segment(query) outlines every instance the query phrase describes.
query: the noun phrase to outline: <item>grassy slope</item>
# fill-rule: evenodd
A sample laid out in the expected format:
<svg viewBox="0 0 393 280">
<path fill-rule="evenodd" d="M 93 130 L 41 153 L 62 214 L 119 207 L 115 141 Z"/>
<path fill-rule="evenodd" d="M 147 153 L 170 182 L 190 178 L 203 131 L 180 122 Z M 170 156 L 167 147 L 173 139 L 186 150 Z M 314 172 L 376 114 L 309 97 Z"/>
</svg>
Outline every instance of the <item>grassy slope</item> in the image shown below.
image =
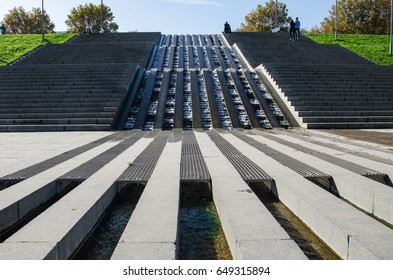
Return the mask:
<svg viewBox="0 0 393 280">
<path fill-rule="evenodd" d="M 393 66 L 393 56 L 389 56 L 389 35 L 358 35 L 340 34 L 336 41 L 334 34 L 307 34 L 308 37 L 321 44 L 338 44 L 356 53 L 377 64 L 382 65 L 388 65 Z"/>
<path fill-rule="evenodd" d="M 49 43 L 56 44 L 60 44 L 65 42 L 75 36 L 74 34 L 46 34 L 44 38 L 48 41 L 42 41 L 42 38 L 40 34 L 34 34 L 14 35 L 8 34 L 10 35 L 0 35 L 0 66 L 6 65 L 12 62 L 31 51 L 40 46 Z"/>
</svg>

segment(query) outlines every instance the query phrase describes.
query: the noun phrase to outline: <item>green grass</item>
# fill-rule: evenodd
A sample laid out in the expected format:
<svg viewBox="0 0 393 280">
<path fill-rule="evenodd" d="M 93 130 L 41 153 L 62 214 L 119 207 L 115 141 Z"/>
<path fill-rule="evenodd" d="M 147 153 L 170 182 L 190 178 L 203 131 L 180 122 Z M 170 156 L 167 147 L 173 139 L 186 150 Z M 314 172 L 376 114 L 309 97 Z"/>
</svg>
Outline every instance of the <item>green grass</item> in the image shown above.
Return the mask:
<svg viewBox="0 0 393 280">
<path fill-rule="evenodd" d="M 393 65 L 393 56 L 389 56 L 389 51 L 390 37 L 387 35 L 370 35 L 340 34 L 336 41 L 334 34 L 307 34 L 306 36 L 315 41 L 321 44 L 337 44 L 342 46 L 377 64 L 380 65 Z"/>
<path fill-rule="evenodd" d="M 46 34 L 45 37 L 46 41 L 42 41 L 42 36 L 39 34 L 30 34 L 16 35 L 8 34 L 6 35 L 0 35 L 0 66 L 6 65 L 14 61 L 38 47 L 49 43 L 56 44 L 61 44 L 71 39 L 76 34 Z"/>
</svg>

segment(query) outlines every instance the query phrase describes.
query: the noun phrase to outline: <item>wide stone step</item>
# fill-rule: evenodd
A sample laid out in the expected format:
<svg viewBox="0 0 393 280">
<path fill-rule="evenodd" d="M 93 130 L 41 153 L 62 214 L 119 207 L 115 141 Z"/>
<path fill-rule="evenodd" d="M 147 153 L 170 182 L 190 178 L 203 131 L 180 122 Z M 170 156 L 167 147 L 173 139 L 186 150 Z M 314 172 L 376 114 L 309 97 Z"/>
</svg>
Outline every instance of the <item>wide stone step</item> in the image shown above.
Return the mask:
<svg viewBox="0 0 393 280">
<path fill-rule="evenodd" d="M 20 92 L 12 94 L 10 93 L 0 95 L 0 101 L 3 103 L 7 102 L 12 103 L 18 102 L 20 103 L 39 102 L 44 103 L 49 102 L 52 100 L 78 100 L 78 102 L 85 100 L 100 100 L 104 99 L 111 100 L 115 100 L 123 98 L 125 96 L 125 92 L 114 92 L 110 90 L 102 90 L 101 92 L 91 91 L 76 91 L 72 92 L 66 91 L 61 91 L 54 93 L 51 91 L 46 92 L 44 91 L 38 91 L 37 93 L 31 94 L 28 92 Z"/>
<path fill-rule="evenodd" d="M 350 100 L 336 100 L 332 101 L 324 100 L 320 100 L 316 99 L 318 100 L 304 100 L 306 101 L 301 100 L 297 100 L 291 101 L 291 105 L 296 107 L 296 106 L 300 105 L 315 106 L 335 106 L 340 107 L 351 106 L 355 107 L 360 106 L 366 107 L 365 106 L 373 107 L 382 106 L 393 106 L 393 100 L 382 100 L 384 99 L 376 100 L 369 100 L 371 101 L 361 99 L 361 100 L 352 99 Z"/>
<path fill-rule="evenodd" d="M 380 102 L 389 103 L 393 102 L 393 98 L 387 97 L 382 96 L 380 97 L 371 96 L 371 94 L 368 96 L 360 96 L 360 97 L 348 95 L 349 96 L 333 97 L 327 96 L 325 95 L 324 97 L 312 96 L 303 97 L 301 96 L 292 97 L 288 97 L 288 101 L 290 101 L 292 105 L 293 104 L 303 102 L 301 103 L 307 104 L 311 104 L 319 102 L 330 103 L 334 104 L 335 103 L 349 102 L 354 103 L 352 102 L 361 103 L 367 103 L 371 104 L 376 102 Z"/>
<path fill-rule="evenodd" d="M 69 118 L 95 118 L 99 117 L 100 118 L 111 118 L 115 117 L 115 112 L 97 112 L 91 113 L 87 112 L 79 113 L 69 112 L 71 113 L 22 113 L 0 114 L 0 119 L 48 119 Z"/>
<path fill-rule="evenodd" d="M 106 107 L 117 107 L 119 104 L 119 102 L 87 102 L 81 103 L 69 102 L 66 102 L 62 103 L 37 103 L 21 104 L 17 104 L 17 108 L 45 108 L 49 107 L 54 108 L 59 108 L 84 107 L 82 108 L 89 107 L 97 108 Z M 0 104 L 0 108 L 7 108 L 11 105 L 7 104 Z"/>
<path fill-rule="evenodd" d="M 344 116 L 346 117 L 340 116 L 331 116 L 327 117 L 323 116 L 323 114 L 318 115 L 320 116 L 310 117 L 305 117 L 303 118 L 303 122 L 308 123 L 328 123 L 333 122 L 331 123 L 340 122 L 352 122 L 350 123 L 359 122 L 393 122 L 393 116 Z"/>
<path fill-rule="evenodd" d="M 330 122 L 328 123 L 308 123 L 306 124 L 308 129 L 392 129 L 393 127 L 393 122 Z"/>
<path fill-rule="evenodd" d="M 67 98 L 46 98 L 40 99 L 32 98 L 34 99 L 28 98 L 24 100 L 24 101 L 30 105 L 28 106 L 32 106 L 32 104 L 58 104 L 75 103 L 73 104 L 80 103 L 86 103 L 105 104 L 107 103 L 112 104 L 116 104 L 113 102 L 120 102 L 122 98 L 121 97 L 113 98 L 115 97 L 110 98 L 106 97 L 98 98 L 71 98 L 65 97 Z M 5 107 L 5 105 L 12 106 L 16 104 L 19 106 L 21 102 L 21 100 L 13 100 L 8 99 L 2 103 L 3 107 Z"/>
<path fill-rule="evenodd" d="M 0 125 L 44 125 L 57 124 L 55 125 L 64 124 L 110 124 L 113 122 L 113 118 L 103 118 L 98 115 L 96 118 L 59 118 L 53 119 L 55 118 L 35 119 L 0 119 Z"/>
<path fill-rule="evenodd" d="M 115 112 L 119 109 L 118 108 L 117 106 L 113 107 L 114 106 L 110 107 L 106 106 L 107 107 L 98 107 L 100 108 L 94 107 L 61 107 L 55 108 L 51 107 L 29 108 L 2 108 L 1 110 L 2 114 L 34 114 L 39 113 L 37 114 L 54 113 L 90 113 L 111 112 Z"/>
<path fill-rule="evenodd" d="M 392 106 L 390 105 L 380 104 L 376 107 L 368 105 L 342 105 L 340 106 L 336 104 L 313 105 L 309 104 L 301 104 L 303 105 L 298 105 L 294 106 L 295 110 L 298 111 L 324 111 L 328 110 L 335 111 L 369 111 L 373 110 L 377 111 L 379 110 L 384 111 L 388 111 L 392 110 Z"/>
<path fill-rule="evenodd" d="M 322 116 L 326 117 L 331 116 L 336 116 L 340 117 L 353 116 L 353 117 L 358 116 L 393 116 L 393 111 L 382 111 L 377 110 L 373 111 L 299 111 L 298 113 L 299 117 L 313 117 Z"/>
<path fill-rule="evenodd" d="M 0 132 L 39 132 L 48 131 L 52 132 L 67 131 L 107 131 L 111 130 L 111 126 L 106 124 L 71 124 L 67 125 L 63 124 L 58 125 L 54 124 L 50 125 L 40 125 L 0 125 Z"/>
</svg>

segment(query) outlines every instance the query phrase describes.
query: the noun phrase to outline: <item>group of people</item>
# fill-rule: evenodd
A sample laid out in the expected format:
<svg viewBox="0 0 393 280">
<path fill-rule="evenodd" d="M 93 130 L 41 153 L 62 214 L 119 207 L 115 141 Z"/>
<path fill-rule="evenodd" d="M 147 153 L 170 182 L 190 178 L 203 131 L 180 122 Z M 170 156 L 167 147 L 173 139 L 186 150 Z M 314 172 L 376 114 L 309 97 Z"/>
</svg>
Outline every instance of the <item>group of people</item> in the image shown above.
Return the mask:
<svg viewBox="0 0 393 280">
<path fill-rule="evenodd" d="M 88 35 L 93 33 L 93 27 L 91 23 L 87 22 L 85 24 L 85 30 L 83 34 L 84 34 Z M 100 27 L 99 33 L 105 33 L 105 31 L 103 27 Z"/>
<path fill-rule="evenodd" d="M 289 24 L 290 40 L 299 40 L 300 38 L 300 28 L 301 24 L 298 18 L 297 16 L 295 22 L 292 18 Z M 224 27 L 224 33 L 231 33 L 231 28 L 228 22 L 225 22 Z"/>
<path fill-rule="evenodd" d="M 301 24 L 297 16 L 295 21 L 294 22 L 291 18 L 289 30 L 290 34 L 290 40 L 299 40 L 300 38 L 300 26 Z"/>
</svg>

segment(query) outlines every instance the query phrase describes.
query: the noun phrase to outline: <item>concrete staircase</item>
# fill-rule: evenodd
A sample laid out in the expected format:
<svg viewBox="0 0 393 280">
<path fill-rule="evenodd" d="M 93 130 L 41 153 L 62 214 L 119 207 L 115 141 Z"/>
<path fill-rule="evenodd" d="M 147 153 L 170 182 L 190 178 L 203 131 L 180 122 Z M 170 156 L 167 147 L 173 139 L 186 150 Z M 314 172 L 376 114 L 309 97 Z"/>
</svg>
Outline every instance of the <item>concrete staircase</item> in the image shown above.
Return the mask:
<svg viewBox="0 0 393 280">
<path fill-rule="evenodd" d="M 112 129 L 118 115 L 120 106 L 126 98 L 136 71 L 140 66 L 144 67 L 148 60 L 153 45 L 161 38 L 159 33 L 129 33 L 125 34 L 95 34 L 88 36 L 80 36 L 65 45 L 48 45 L 37 50 L 11 66 L 0 68 L 0 131 L 54 131 L 77 130 L 108 130 Z"/>
<path fill-rule="evenodd" d="M 393 82 L 390 78 L 393 73 L 393 68 L 378 66 L 355 54 L 341 47 L 333 45 L 319 45 L 304 37 L 298 41 L 290 41 L 287 34 L 239 33 L 225 34 L 229 43 L 237 46 L 247 59 L 250 66 L 258 69 L 259 74 L 266 77 L 297 120 L 300 125 L 307 128 L 323 129 L 336 128 L 393 128 L 393 104 L 392 100 Z"/>
</svg>

